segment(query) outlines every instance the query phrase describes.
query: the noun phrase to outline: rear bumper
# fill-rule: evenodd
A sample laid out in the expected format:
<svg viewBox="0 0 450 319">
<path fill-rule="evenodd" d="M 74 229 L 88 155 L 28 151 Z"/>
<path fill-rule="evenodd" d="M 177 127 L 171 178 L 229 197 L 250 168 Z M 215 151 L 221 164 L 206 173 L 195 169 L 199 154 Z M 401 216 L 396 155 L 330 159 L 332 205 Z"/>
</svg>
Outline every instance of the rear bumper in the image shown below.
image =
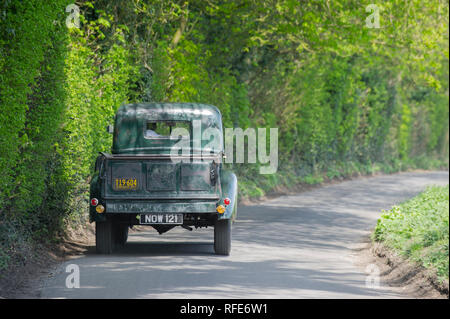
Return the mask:
<svg viewBox="0 0 450 319">
<path fill-rule="evenodd" d="M 137 215 L 148 213 L 175 213 L 205 215 L 217 215 L 216 208 L 216 201 L 199 201 L 195 200 L 187 201 L 164 201 L 134 200 L 109 200 L 99 199 L 99 205 L 103 205 L 106 210 L 102 213 L 97 213 L 94 206 L 90 206 L 90 221 L 93 222 L 106 220 L 107 216 L 115 218 L 124 218 L 127 220 L 135 220 Z"/>
<path fill-rule="evenodd" d="M 216 202 L 208 201 L 201 202 L 197 201 L 189 202 L 162 202 L 140 201 L 126 202 L 128 201 L 114 201 L 110 200 L 105 202 L 105 213 L 109 214 L 120 213 L 132 214 L 149 213 L 216 213 Z"/>
<path fill-rule="evenodd" d="M 118 213 L 109 213 L 98 214 L 95 220 L 96 222 L 104 221 L 108 219 L 112 219 L 116 223 L 125 224 L 130 226 L 135 225 L 152 226 L 157 228 L 160 227 L 169 227 L 171 228 L 177 226 L 191 226 L 200 227 L 213 226 L 218 218 L 218 213 L 191 213 L 183 212 L 183 224 L 141 224 L 139 217 L 142 214 Z"/>
</svg>

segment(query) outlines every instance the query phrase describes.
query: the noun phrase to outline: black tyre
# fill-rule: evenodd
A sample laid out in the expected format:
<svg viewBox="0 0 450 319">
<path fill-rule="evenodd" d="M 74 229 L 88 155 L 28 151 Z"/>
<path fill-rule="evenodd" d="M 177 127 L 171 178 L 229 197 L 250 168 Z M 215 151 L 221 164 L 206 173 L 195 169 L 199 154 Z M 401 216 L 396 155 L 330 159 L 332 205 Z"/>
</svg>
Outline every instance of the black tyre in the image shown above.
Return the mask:
<svg viewBox="0 0 450 319">
<path fill-rule="evenodd" d="M 221 255 L 229 255 L 231 251 L 231 241 L 232 225 L 232 221 L 228 219 L 224 220 L 220 220 L 216 221 L 214 228 L 214 249 L 216 254 Z"/>
<path fill-rule="evenodd" d="M 96 249 L 97 253 L 102 254 L 112 254 L 114 247 L 114 237 L 113 224 L 111 220 L 107 220 L 102 222 L 96 222 Z"/>
<path fill-rule="evenodd" d="M 128 236 L 128 225 L 120 224 L 115 224 L 114 227 L 115 235 L 114 233 L 115 244 L 119 247 L 120 247 L 124 246 L 127 240 Z"/>
</svg>

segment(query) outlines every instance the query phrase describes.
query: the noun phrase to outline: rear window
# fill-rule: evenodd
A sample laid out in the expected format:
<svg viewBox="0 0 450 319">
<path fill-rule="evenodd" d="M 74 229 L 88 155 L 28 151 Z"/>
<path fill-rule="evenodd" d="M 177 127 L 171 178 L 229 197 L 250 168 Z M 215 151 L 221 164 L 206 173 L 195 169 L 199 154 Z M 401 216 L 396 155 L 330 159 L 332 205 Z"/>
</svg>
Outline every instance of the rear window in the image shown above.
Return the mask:
<svg viewBox="0 0 450 319">
<path fill-rule="evenodd" d="M 182 138 L 189 138 L 191 131 L 191 121 L 148 121 L 144 128 L 144 137 L 148 139 L 166 139 L 173 138 L 177 139 Z"/>
</svg>

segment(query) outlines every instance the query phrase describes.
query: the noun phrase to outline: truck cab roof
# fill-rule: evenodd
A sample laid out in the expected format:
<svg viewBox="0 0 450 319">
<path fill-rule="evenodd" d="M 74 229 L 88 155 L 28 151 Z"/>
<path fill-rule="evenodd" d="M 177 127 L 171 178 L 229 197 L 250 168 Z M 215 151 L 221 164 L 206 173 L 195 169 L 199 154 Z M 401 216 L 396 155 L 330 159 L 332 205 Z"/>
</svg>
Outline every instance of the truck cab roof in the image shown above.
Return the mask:
<svg viewBox="0 0 450 319">
<path fill-rule="evenodd" d="M 220 111 L 213 105 L 194 103 L 139 103 L 135 104 L 126 104 L 121 106 L 115 115 L 114 132 L 112 154 L 166 154 L 171 152 L 174 147 L 189 145 L 191 152 L 205 152 L 218 153 L 223 151 L 223 143 L 222 120 Z M 181 135 L 173 134 L 176 132 L 185 132 Z M 175 127 L 182 131 L 174 131 Z M 160 131 L 154 131 L 157 127 Z"/>
</svg>

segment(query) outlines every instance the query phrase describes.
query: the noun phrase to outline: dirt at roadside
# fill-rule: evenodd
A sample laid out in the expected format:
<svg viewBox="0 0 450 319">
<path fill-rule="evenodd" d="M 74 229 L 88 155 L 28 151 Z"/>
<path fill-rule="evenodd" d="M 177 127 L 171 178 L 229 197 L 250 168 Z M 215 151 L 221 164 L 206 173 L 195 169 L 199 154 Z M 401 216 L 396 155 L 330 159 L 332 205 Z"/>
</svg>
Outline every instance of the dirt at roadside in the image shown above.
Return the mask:
<svg viewBox="0 0 450 319">
<path fill-rule="evenodd" d="M 0 298 L 39 298 L 39 285 L 56 265 L 64 261 L 77 256 L 82 255 L 88 250 L 90 246 L 95 245 L 95 233 L 93 225 L 87 224 L 74 229 L 70 227 L 65 237 L 59 239 L 59 243 L 42 245 L 35 245 L 33 248 L 33 254 L 27 257 L 24 264 L 2 272 L 0 279 Z"/>
<path fill-rule="evenodd" d="M 379 270 L 381 285 L 386 285 L 391 287 L 398 292 L 411 298 L 430 299 L 449 299 L 449 285 L 448 281 L 441 283 L 438 280 L 436 275 L 431 271 L 426 269 L 420 265 L 415 264 L 402 257 L 397 255 L 380 243 L 372 243 L 371 238 L 366 238 L 361 248 L 355 249 L 356 265 L 365 271 L 369 265 L 376 265 Z M 372 271 L 375 268 L 371 267 Z"/>
<path fill-rule="evenodd" d="M 53 269 L 62 262 L 84 255 L 88 252 L 95 250 L 95 224 L 85 224 L 75 228 L 69 227 L 64 238 L 60 238 L 60 242 L 56 244 L 36 246 L 33 256 L 29 257 L 26 264 L 4 272 L 0 278 L 0 299 L 5 298 L 40 298 L 39 289 L 48 276 L 50 276 Z M 130 233 L 144 231 L 142 227 L 136 226 L 130 229 Z"/>
</svg>

